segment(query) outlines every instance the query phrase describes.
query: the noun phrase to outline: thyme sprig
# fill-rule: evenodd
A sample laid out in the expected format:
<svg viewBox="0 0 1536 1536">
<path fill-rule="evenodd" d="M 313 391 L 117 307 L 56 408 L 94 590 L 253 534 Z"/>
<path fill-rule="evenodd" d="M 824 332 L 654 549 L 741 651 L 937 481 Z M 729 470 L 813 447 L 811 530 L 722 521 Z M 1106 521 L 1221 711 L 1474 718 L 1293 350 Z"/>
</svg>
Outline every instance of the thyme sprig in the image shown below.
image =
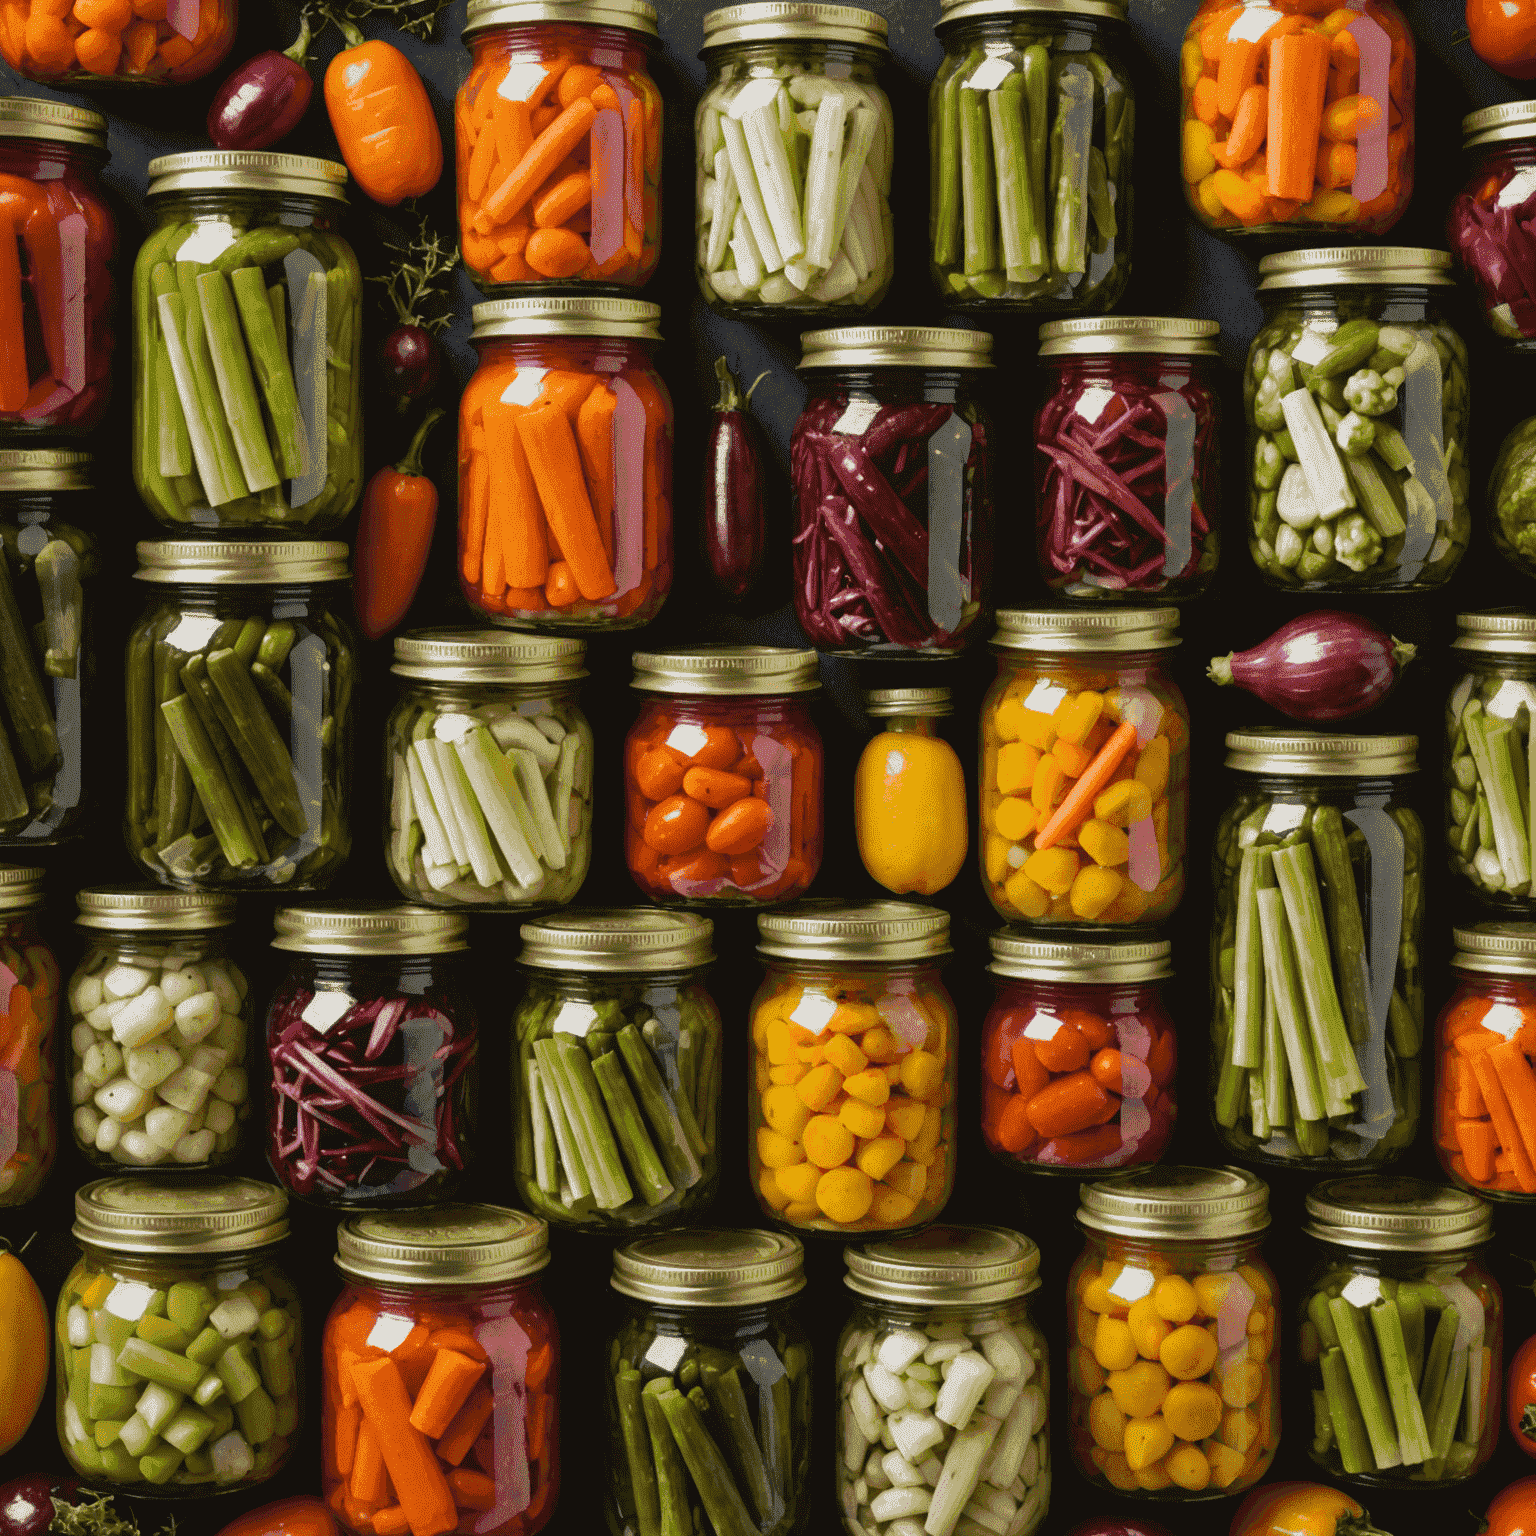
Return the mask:
<svg viewBox="0 0 1536 1536">
<path fill-rule="evenodd" d="M 385 239 L 385 245 L 397 258 L 388 273 L 366 279 L 381 284 L 400 325 L 418 326 L 434 334 L 450 324 L 452 312 L 424 313 L 448 298 L 447 278 L 460 260 L 458 248 L 446 242 L 423 216 L 416 235 Z"/>
</svg>

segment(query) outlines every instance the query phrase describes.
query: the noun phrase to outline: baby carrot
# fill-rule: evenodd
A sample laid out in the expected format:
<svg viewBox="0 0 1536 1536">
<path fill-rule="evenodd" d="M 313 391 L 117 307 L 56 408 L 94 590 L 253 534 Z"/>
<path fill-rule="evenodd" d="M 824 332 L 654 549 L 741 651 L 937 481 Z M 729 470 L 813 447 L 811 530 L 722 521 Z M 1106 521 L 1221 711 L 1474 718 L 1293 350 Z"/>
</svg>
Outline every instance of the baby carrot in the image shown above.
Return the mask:
<svg viewBox="0 0 1536 1536">
<path fill-rule="evenodd" d="M 431 1366 L 412 1407 L 409 1422 L 429 1438 L 434 1439 L 441 1437 L 485 1371 L 485 1364 L 448 1348 L 438 1347 L 434 1352 Z"/>
<path fill-rule="evenodd" d="M 1227 140 L 1226 164 L 1234 168 L 1245 163 L 1264 146 L 1268 130 L 1269 90 L 1261 84 L 1254 84 L 1245 91 L 1239 102 Z"/>
<path fill-rule="evenodd" d="M 1229 118 L 1234 118 L 1241 95 L 1256 81 L 1261 58 L 1261 48 L 1258 39 L 1234 38 L 1229 37 L 1222 46 L 1216 79 L 1217 109 L 1220 115 Z"/>
<path fill-rule="evenodd" d="M 557 609 L 572 606 L 581 596 L 569 563 L 563 560 L 554 560 L 550 564 L 544 590 L 545 597 L 550 607 Z"/>
<path fill-rule="evenodd" d="M 1028 1114 L 1028 1099 L 1016 1094 L 1009 1096 L 996 1121 L 993 1131 L 994 1138 L 1002 1149 L 1016 1155 L 1021 1154 L 1036 1138 L 1036 1133 Z"/>
<path fill-rule="evenodd" d="M 387 1357 L 358 1363 L 352 1370 L 364 1416 L 376 1436 L 390 1477 L 407 1518 L 413 1536 L 444 1536 L 456 1528 L 459 1518 L 452 1493 L 429 1442 L 410 1422 L 411 1403 L 400 1370 L 393 1359 Z"/>
<path fill-rule="evenodd" d="M 585 97 L 589 98 L 597 87 L 603 83 L 602 73 L 596 66 L 588 64 L 575 64 L 564 73 L 559 83 L 557 95 L 560 107 L 569 107 L 575 100 Z"/>
<path fill-rule="evenodd" d="M 507 585 L 514 587 L 542 586 L 548 570 L 548 555 L 539 498 L 518 424 L 525 408 L 496 401 L 487 404 L 484 411 L 487 455 L 489 463 L 487 550 L 494 540 L 500 552 Z"/>
<path fill-rule="evenodd" d="M 489 511 L 489 459 L 484 452 L 472 454 L 468 463 L 463 500 L 460 510 L 460 560 L 463 579 L 473 585 L 480 580 Z"/>
<path fill-rule="evenodd" d="M 1455 1138 L 1465 1160 L 1469 1181 L 1478 1184 L 1488 1184 L 1495 1177 L 1495 1161 L 1498 1151 L 1498 1136 L 1491 1122 L 1479 1119 L 1471 1120 L 1463 1119 L 1455 1122 Z"/>
<path fill-rule="evenodd" d="M 517 212 L 589 131 L 596 112 L 589 100 L 581 98 L 562 111 L 537 138 L 515 168 L 488 195 L 476 219 L 477 227 L 487 230 Z"/>
<path fill-rule="evenodd" d="M 581 236 L 566 228 L 538 228 L 529 238 L 523 254 L 526 264 L 541 275 L 554 279 L 575 276 L 587 266 L 591 258 L 589 248 Z"/>
<path fill-rule="evenodd" d="M 1318 184 L 1326 190 L 1334 190 L 1352 185 L 1357 172 L 1357 153 L 1353 144 L 1331 142 L 1325 139 L 1319 146 L 1316 174 Z"/>
<path fill-rule="evenodd" d="M 1060 804 L 1036 833 L 1034 846 L 1037 851 L 1047 849 L 1060 842 L 1063 836 L 1091 815 L 1094 799 L 1108 785 L 1114 774 L 1137 740 L 1136 726 L 1129 721 L 1123 721 L 1100 750 L 1084 773 L 1075 781 Z"/>
<path fill-rule="evenodd" d="M 1330 42 L 1314 33 L 1296 33 L 1274 39 L 1270 49 L 1268 153 L 1268 194 L 1274 197 L 1307 201 L 1312 195 L 1330 56 Z"/>
<path fill-rule="evenodd" d="M 1217 82 L 1210 76 L 1202 75 L 1193 88 L 1192 103 L 1197 116 L 1202 122 L 1213 126 L 1221 115 L 1218 104 L 1218 91 Z"/>
<path fill-rule="evenodd" d="M 577 415 L 576 428 L 586 482 L 593 496 L 595 513 L 605 554 L 611 566 L 614 558 L 613 416 L 617 401 L 612 391 L 601 383 L 589 392 Z"/>
<path fill-rule="evenodd" d="M 526 412 L 517 418 L 517 428 L 548 524 L 558 539 L 582 596 L 592 602 L 612 595 L 616 589 L 612 569 L 607 561 L 582 473 L 575 436 L 567 412 L 554 405 Z"/>
<path fill-rule="evenodd" d="M 530 109 L 527 103 L 498 97 L 491 118 L 491 138 L 494 156 L 508 172 L 513 170 L 532 146 L 533 134 Z M 471 195 L 477 199 L 481 195 L 472 188 Z"/>
<path fill-rule="evenodd" d="M 1102 1122 L 1103 1115 L 1116 1104 L 1089 1072 L 1085 1070 L 1057 1079 L 1028 1101 L 1028 1116 L 1035 1130 L 1043 1137 L 1062 1136 L 1088 1129 Z"/>
<path fill-rule="evenodd" d="M 15 230 L 9 217 L 0 215 L 0 411 L 16 413 L 25 406 L 29 390 L 29 381 L 25 350 L 20 259 Z"/>
<path fill-rule="evenodd" d="M 540 228 L 551 228 L 564 225 L 591 202 L 591 176 L 587 170 L 577 170 L 569 173 L 550 185 L 535 198 L 532 209 L 534 225 Z"/>
<path fill-rule="evenodd" d="M 1524 1147 L 1515 1118 L 1498 1074 L 1489 1059 L 1490 1051 L 1472 1057 L 1473 1067 L 1503 1150 L 1511 1159 L 1514 1172 L 1522 1190 L 1528 1193 L 1536 1193 L 1536 1170 Z"/>
</svg>

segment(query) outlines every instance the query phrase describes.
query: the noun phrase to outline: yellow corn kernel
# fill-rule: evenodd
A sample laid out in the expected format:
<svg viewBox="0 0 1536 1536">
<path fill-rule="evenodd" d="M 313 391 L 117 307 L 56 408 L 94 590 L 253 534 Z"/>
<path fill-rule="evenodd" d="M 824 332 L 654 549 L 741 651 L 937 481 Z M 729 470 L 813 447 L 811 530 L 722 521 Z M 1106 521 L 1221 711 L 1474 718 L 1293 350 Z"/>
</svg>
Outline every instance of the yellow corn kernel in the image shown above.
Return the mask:
<svg viewBox="0 0 1536 1536">
<path fill-rule="evenodd" d="M 768 1074 L 770 1083 L 777 1085 L 794 1085 L 804 1077 L 809 1069 L 801 1062 L 771 1066 Z"/>
<path fill-rule="evenodd" d="M 1140 1355 L 1145 1359 L 1158 1359 L 1161 1346 L 1170 1331 L 1170 1325 L 1158 1313 L 1152 1297 L 1148 1294 L 1131 1305 L 1128 1321 Z"/>
<path fill-rule="evenodd" d="M 896 1060 L 903 1050 L 890 1030 L 884 1026 L 879 1026 L 864 1033 L 859 1039 L 859 1048 L 869 1061 L 875 1063 L 884 1063 Z"/>
<path fill-rule="evenodd" d="M 1219 1427 L 1225 1407 L 1217 1390 L 1206 1382 L 1184 1381 L 1171 1386 L 1162 1405 L 1163 1415 L 1178 1439 L 1192 1441 L 1204 1440 Z"/>
<path fill-rule="evenodd" d="M 1205 1376 L 1215 1364 L 1219 1350 L 1214 1335 L 1204 1327 L 1192 1323 L 1179 1326 L 1163 1341 L 1157 1357 L 1172 1376 L 1182 1381 L 1193 1380 Z M 1183 1438 L 1202 1438 L 1202 1436 L 1183 1436 Z"/>
<path fill-rule="evenodd" d="M 844 1080 L 843 1089 L 851 1097 L 873 1107 L 882 1106 L 890 1095 L 890 1084 L 883 1071 L 877 1068 L 869 1068 Z"/>
<path fill-rule="evenodd" d="M 847 1077 L 851 1077 L 863 1071 L 868 1066 L 868 1059 L 858 1044 L 846 1035 L 834 1035 L 828 1039 L 824 1047 L 824 1058 Z"/>
<path fill-rule="evenodd" d="M 838 1117 L 841 1123 L 858 1138 L 865 1139 L 877 1136 L 884 1130 L 884 1112 L 882 1108 L 850 1098 L 839 1108 Z"/>
<path fill-rule="evenodd" d="M 1068 695 L 1057 707 L 1051 719 L 1057 734 L 1078 745 L 1083 743 L 1099 717 L 1104 705 L 1103 695 L 1093 690 L 1082 690 L 1076 694 Z"/>
<path fill-rule="evenodd" d="M 1217 189 L 1216 180 L 1217 172 L 1213 171 L 1200 181 L 1196 190 L 1196 197 L 1201 208 L 1210 220 L 1226 224 L 1233 222 L 1232 217 L 1227 211 Z"/>
<path fill-rule="evenodd" d="M 1059 762 L 1053 756 L 1042 759 L 1034 774 L 1030 787 L 1031 801 L 1042 817 L 1050 812 L 1063 796 L 1069 781 Z"/>
<path fill-rule="evenodd" d="M 942 1129 L 942 1112 L 937 1106 L 929 1105 L 925 1108 L 923 1126 L 907 1146 L 907 1155 L 915 1161 L 931 1162 L 931 1155 L 938 1146 Z"/>
<path fill-rule="evenodd" d="M 812 1111 L 791 1086 L 771 1086 L 761 1096 L 763 1118 L 772 1129 L 792 1140 L 798 1141 L 810 1116 Z"/>
<path fill-rule="evenodd" d="M 766 1126 L 759 1126 L 757 1132 L 757 1148 L 759 1160 L 764 1167 L 775 1169 L 792 1166 L 802 1160 L 803 1154 L 796 1142 Z"/>
<path fill-rule="evenodd" d="M 1088 920 L 1098 918 L 1118 895 L 1124 882 L 1122 876 L 1116 870 L 1089 866 L 1077 873 L 1070 887 L 1070 910 L 1075 916 Z"/>
<path fill-rule="evenodd" d="M 1048 749 L 1054 739 L 1056 728 L 1052 715 L 1022 707 L 1020 718 L 1020 739 L 1042 752 Z"/>
<path fill-rule="evenodd" d="M 1360 203 L 1348 190 L 1340 188 L 1320 191 L 1298 211 L 1302 217 L 1320 223 L 1345 223 L 1352 224 L 1358 221 L 1360 214 Z"/>
<path fill-rule="evenodd" d="M 1210 1480 L 1216 1487 L 1225 1488 L 1234 1483 L 1244 1470 L 1245 1460 L 1244 1454 L 1227 1446 L 1218 1440 L 1208 1440 L 1203 1447 L 1210 1470 Z"/>
<path fill-rule="evenodd" d="M 1193 1283 L 1199 1311 L 1204 1317 L 1213 1318 L 1218 1316 L 1232 1280 L 1231 1273 L 1206 1273 L 1196 1277 Z"/>
<path fill-rule="evenodd" d="M 1169 1275 L 1159 1279 L 1150 1295 L 1159 1315 L 1167 1321 L 1176 1325 L 1189 1322 L 1195 1315 L 1199 1305 L 1196 1291 L 1186 1278 L 1176 1275 Z"/>
<path fill-rule="evenodd" d="M 775 1170 L 776 1182 L 791 1203 L 797 1202 L 804 1203 L 813 1201 L 816 1184 L 823 1170 L 810 1163 L 802 1160 L 788 1166 L 780 1167 Z"/>
<path fill-rule="evenodd" d="M 987 837 L 985 849 L 985 870 L 987 880 L 993 885 L 1002 885 L 1009 873 L 1007 859 L 1011 844 L 1008 839 L 1000 835 L 993 834 Z M 1012 802 L 1004 801 L 1006 805 Z"/>
<path fill-rule="evenodd" d="M 1182 46 L 1180 55 L 1181 81 L 1184 91 L 1189 92 L 1193 90 L 1204 70 L 1204 59 L 1199 39 L 1191 36 Z"/>
<path fill-rule="evenodd" d="M 867 1214 L 869 1220 L 883 1228 L 898 1227 L 908 1222 L 917 1209 L 917 1199 L 883 1184 L 876 1184 L 873 1188 L 872 1203 Z"/>
<path fill-rule="evenodd" d="M 1089 1405 L 1088 1418 L 1088 1427 L 1096 1445 L 1103 1450 L 1113 1452 L 1123 1451 L 1125 1447 L 1124 1437 L 1127 1419 L 1115 1403 L 1111 1394 L 1105 1391 L 1093 1398 Z"/>
<path fill-rule="evenodd" d="M 882 1182 L 888 1187 L 905 1195 L 914 1201 L 921 1195 L 926 1185 L 927 1173 L 924 1167 L 913 1162 L 903 1161 L 890 1171 Z"/>
<path fill-rule="evenodd" d="M 1122 828 L 1150 814 L 1152 809 L 1152 796 L 1147 786 L 1132 778 L 1126 778 L 1114 783 L 1097 797 L 1094 803 L 1094 815 L 1099 821 Z"/>
<path fill-rule="evenodd" d="M 902 1086 L 911 1098 L 926 1100 L 936 1092 L 943 1080 L 943 1064 L 937 1056 L 928 1050 L 918 1049 L 907 1054 L 901 1062 L 900 1069 Z"/>
<path fill-rule="evenodd" d="M 1095 1358 L 1107 1372 L 1124 1371 L 1137 1360 L 1137 1349 L 1128 1324 L 1125 1320 L 1111 1316 L 1103 1316 L 1098 1320 L 1092 1347 Z"/>
<path fill-rule="evenodd" d="M 1003 888 L 1003 895 L 1008 904 L 1026 919 L 1037 920 L 1045 915 L 1049 905 L 1049 894 L 1027 874 L 1025 868 L 1021 867 L 1010 876 Z"/>
<path fill-rule="evenodd" d="M 782 1211 L 790 1202 L 790 1197 L 778 1183 L 776 1170 L 765 1166 L 760 1171 L 758 1185 L 760 1195 L 764 1203 L 773 1211 Z"/>
<path fill-rule="evenodd" d="M 1076 852 L 1070 848 L 1052 847 L 1032 854 L 1024 865 L 1024 871 L 1029 878 L 1051 895 L 1065 895 L 1071 888 L 1078 873 L 1079 861 Z"/>
<path fill-rule="evenodd" d="M 880 1181 L 902 1160 L 905 1144 L 902 1138 L 884 1134 L 876 1134 L 860 1144 L 855 1155 L 855 1164 L 873 1180 Z"/>
<path fill-rule="evenodd" d="M 993 713 L 991 727 L 992 732 L 1001 742 L 1011 742 L 1019 740 L 1022 734 L 1024 712 L 1022 702 L 1018 697 L 1011 697 L 1003 700 Z"/>
<path fill-rule="evenodd" d="M 1135 1472 L 1138 1488 L 1152 1492 L 1161 1492 L 1172 1485 L 1172 1479 L 1167 1469 L 1165 1460 L 1159 1460 Z"/>
<path fill-rule="evenodd" d="M 850 1035 L 860 1035 L 881 1022 L 879 1012 L 872 1004 L 844 1001 L 839 1004 L 824 1029 L 829 1032 Z"/>
<path fill-rule="evenodd" d="M 1223 1416 L 1216 1438 L 1241 1455 L 1245 1455 L 1259 1438 L 1259 1423 L 1257 1415 L 1247 1408 L 1230 1408 Z"/>
<path fill-rule="evenodd" d="M 1232 1409 L 1245 1409 L 1258 1399 L 1263 1383 L 1263 1365 L 1251 1359 L 1243 1358 L 1235 1361 L 1226 1368 L 1220 1383 L 1222 1400 Z"/>
<path fill-rule="evenodd" d="M 873 1198 L 873 1186 L 868 1177 L 855 1167 L 836 1167 L 824 1173 L 817 1184 L 815 1199 L 820 1212 L 829 1219 L 840 1224 L 847 1224 L 861 1220 L 869 1211 Z"/>
<path fill-rule="evenodd" d="M 1196 1492 L 1203 1491 L 1211 1481 L 1210 1466 L 1200 1447 L 1192 1444 L 1182 1444 L 1169 1454 L 1165 1464 L 1171 1480 L 1186 1491 Z"/>
<path fill-rule="evenodd" d="M 1011 742 L 1003 745 L 998 751 L 996 771 L 996 786 L 1000 794 L 1010 795 L 1030 788 L 1041 761 L 1041 755 L 1037 749 L 1027 743 Z"/>
<path fill-rule="evenodd" d="M 1124 1425 L 1123 1448 L 1127 1461 L 1133 1471 L 1138 1471 L 1161 1460 L 1173 1447 L 1175 1436 L 1160 1413 L 1149 1417 L 1128 1420 Z"/>
<path fill-rule="evenodd" d="M 1021 796 L 1007 796 L 997 805 L 993 820 L 999 838 L 1011 842 L 1020 842 L 1034 830 L 1039 820 L 1039 811 L 1032 801 Z M 1002 858 L 1006 861 L 1006 845 L 1002 851 Z"/>
<path fill-rule="evenodd" d="M 814 1111 L 822 1109 L 835 1098 L 842 1085 L 842 1074 L 831 1063 L 825 1063 L 808 1071 L 794 1087 L 795 1092 L 804 1104 Z"/>
<path fill-rule="evenodd" d="M 1078 831 L 1078 841 L 1081 848 L 1101 867 L 1113 867 L 1127 863 L 1130 855 L 1129 839 L 1127 833 L 1119 827 L 1093 817 L 1082 824 Z"/>
<path fill-rule="evenodd" d="M 1092 753 L 1084 747 L 1061 737 L 1051 748 L 1051 755 L 1060 765 L 1067 776 L 1074 779 L 1081 776 L 1092 761 Z"/>
<path fill-rule="evenodd" d="M 1147 1418 L 1159 1412 L 1171 1388 L 1171 1379 L 1165 1369 L 1157 1362 L 1139 1360 L 1124 1370 L 1111 1372 L 1108 1377 L 1108 1386 L 1121 1410 L 1130 1418 Z"/>
<path fill-rule="evenodd" d="M 1213 128 L 1195 116 L 1184 121 L 1182 136 L 1182 169 L 1184 180 L 1192 184 L 1200 182 L 1215 171 L 1217 164 L 1213 151 L 1215 136 Z"/>
<path fill-rule="evenodd" d="M 886 1131 L 906 1142 L 915 1139 L 921 1132 L 927 1113 L 926 1106 L 919 1102 L 903 1099 L 892 1099 L 884 1108 Z"/>
<path fill-rule="evenodd" d="M 1122 1491 L 1129 1491 L 1136 1487 L 1135 1476 L 1131 1471 L 1123 1454 L 1105 1451 L 1096 1446 L 1091 1449 L 1091 1456 L 1105 1478 L 1115 1489 Z"/>
<path fill-rule="evenodd" d="M 1167 737 L 1155 736 L 1140 750 L 1134 777 L 1147 788 L 1154 801 L 1166 795 L 1169 781 L 1170 751 Z"/>
</svg>

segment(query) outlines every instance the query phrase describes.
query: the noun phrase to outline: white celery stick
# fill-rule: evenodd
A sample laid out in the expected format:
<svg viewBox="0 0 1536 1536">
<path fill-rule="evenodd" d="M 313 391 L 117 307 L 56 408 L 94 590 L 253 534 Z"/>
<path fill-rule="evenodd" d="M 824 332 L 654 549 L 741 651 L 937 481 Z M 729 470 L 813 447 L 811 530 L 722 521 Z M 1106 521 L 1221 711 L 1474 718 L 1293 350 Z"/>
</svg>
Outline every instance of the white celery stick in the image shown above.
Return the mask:
<svg viewBox="0 0 1536 1536">
<path fill-rule="evenodd" d="M 453 747 L 446 741 L 439 740 L 434 743 L 434 750 L 454 814 L 464 838 L 468 860 L 477 883 L 488 888 L 499 883 L 501 872 L 487 829 L 484 815 L 474 788 L 461 768 Z"/>
<path fill-rule="evenodd" d="M 555 789 L 551 798 L 560 845 L 565 856 L 569 856 L 572 844 L 570 818 L 566 811 L 569 806 L 580 761 L 581 741 L 577 733 L 571 731 L 561 742 Z M 563 859 L 557 867 L 565 867 Z"/>
<path fill-rule="evenodd" d="M 846 99 L 840 95 L 827 95 L 822 101 L 816 112 L 811 144 L 805 196 L 806 262 L 822 270 L 830 267 L 838 248 L 833 239 L 836 229 L 837 197 L 846 114 Z"/>
<path fill-rule="evenodd" d="M 422 772 L 430 799 L 439 817 L 452 862 L 460 870 L 467 871 L 470 866 L 464 834 L 459 825 L 435 750 L 435 741 L 429 737 L 413 743 L 413 753 Z"/>
<path fill-rule="evenodd" d="M 832 236 L 834 249 L 839 247 L 857 189 L 878 128 L 878 114 L 868 107 L 858 107 L 848 118 L 847 141 L 843 151 L 838 174 L 835 223 Z"/>
<path fill-rule="evenodd" d="M 564 868 L 565 855 L 538 760 L 527 750 L 513 748 L 506 755 L 512 763 L 532 816 L 544 863 L 551 868 Z"/>
<path fill-rule="evenodd" d="M 737 187 L 741 207 L 764 267 L 771 272 L 781 270 L 783 263 L 766 210 L 743 126 L 736 118 L 728 116 L 721 119 L 730 165 Z"/>
<path fill-rule="evenodd" d="M 530 884 L 542 877 L 540 865 L 524 828 L 525 819 L 532 825 L 513 773 L 485 727 L 479 725 L 453 746 L 513 876 L 523 883 Z"/>
<path fill-rule="evenodd" d="M 509 714 L 490 721 L 487 727 L 499 747 L 503 749 L 514 748 L 531 751 L 543 767 L 553 767 L 558 761 L 558 747 L 529 720 L 517 714 Z"/>
<path fill-rule="evenodd" d="M 714 153 L 714 175 L 717 189 L 716 204 L 710 227 L 705 256 L 705 270 L 712 272 L 720 269 L 732 232 L 732 227 L 740 204 L 735 177 L 727 151 L 722 147 Z"/>
<path fill-rule="evenodd" d="M 785 262 L 804 253 L 804 243 L 794 176 L 773 106 L 768 104 L 748 113 L 741 121 L 751 152 L 761 194 L 777 249 Z"/>
<path fill-rule="evenodd" d="M 743 210 L 738 209 L 735 219 L 735 228 L 729 245 L 735 260 L 735 270 L 744 288 L 750 292 L 761 287 L 765 276 L 760 253 Z"/>
</svg>

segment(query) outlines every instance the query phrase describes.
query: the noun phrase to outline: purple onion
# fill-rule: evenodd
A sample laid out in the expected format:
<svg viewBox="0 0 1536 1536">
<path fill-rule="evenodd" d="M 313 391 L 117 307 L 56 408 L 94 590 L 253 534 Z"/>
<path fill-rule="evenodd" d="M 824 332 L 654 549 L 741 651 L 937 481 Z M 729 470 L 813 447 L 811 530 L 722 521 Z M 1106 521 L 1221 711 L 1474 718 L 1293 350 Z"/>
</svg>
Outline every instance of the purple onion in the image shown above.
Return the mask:
<svg viewBox="0 0 1536 1536">
<path fill-rule="evenodd" d="M 227 78 L 216 92 L 207 117 L 208 135 L 216 147 L 227 150 L 259 150 L 278 142 L 296 128 L 306 113 L 313 94 L 313 81 L 305 66 L 311 36 L 307 13 L 301 13 L 300 35 L 287 51 L 270 50 L 254 56 Z"/>
<path fill-rule="evenodd" d="M 419 325 L 405 324 L 396 327 L 383 338 L 379 348 L 379 362 L 387 392 L 395 399 L 398 408 L 402 411 L 434 389 L 439 376 L 439 345 L 429 330 Z"/>
</svg>

